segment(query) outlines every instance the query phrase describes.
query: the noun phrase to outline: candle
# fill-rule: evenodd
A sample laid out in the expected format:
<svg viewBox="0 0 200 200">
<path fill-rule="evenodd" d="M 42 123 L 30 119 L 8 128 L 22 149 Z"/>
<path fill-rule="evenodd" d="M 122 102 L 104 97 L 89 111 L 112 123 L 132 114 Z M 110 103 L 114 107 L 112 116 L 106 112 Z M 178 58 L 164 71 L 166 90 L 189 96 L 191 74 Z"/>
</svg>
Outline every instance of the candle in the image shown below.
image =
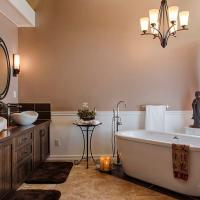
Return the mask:
<svg viewBox="0 0 200 200">
<path fill-rule="evenodd" d="M 100 160 L 100 170 L 103 171 L 104 171 L 104 163 L 105 157 L 101 157 Z"/>
<path fill-rule="evenodd" d="M 106 171 L 104 172 L 109 171 L 113 168 L 112 167 L 111 157 L 104 157 L 104 156 L 100 158 L 100 170 L 102 171 Z"/>
<path fill-rule="evenodd" d="M 104 162 L 104 171 L 109 171 L 110 169 L 110 164 L 109 160 L 106 159 Z"/>
</svg>

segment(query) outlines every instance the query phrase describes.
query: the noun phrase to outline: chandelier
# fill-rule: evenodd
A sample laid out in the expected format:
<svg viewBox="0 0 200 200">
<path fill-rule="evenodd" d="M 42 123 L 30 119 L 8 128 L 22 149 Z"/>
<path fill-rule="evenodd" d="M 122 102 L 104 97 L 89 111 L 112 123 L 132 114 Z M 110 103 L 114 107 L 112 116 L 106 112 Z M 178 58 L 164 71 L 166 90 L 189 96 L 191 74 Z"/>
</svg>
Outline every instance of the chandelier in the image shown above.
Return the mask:
<svg viewBox="0 0 200 200">
<path fill-rule="evenodd" d="M 161 3 L 160 9 L 153 9 L 149 10 L 149 17 L 150 18 L 146 17 L 140 19 L 140 22 L 142 33 L 141 35 L 152 35 L 153 39 L 158 38 L 159 38 L 162 47 L 164 48 L 166 47 L 168 43 L 168 39 L 172 36 L 172 37 L 176 37 L 178 31 L 187 30 L 188 30 L 187 25 L 188 27 L 189 17 L 189 11 L 183 11 L 179 13 L 179 9 L 180 8 L 176 6 L 168 7 L 167 2 L 167 0 L 162 0 Z M 180 22 L 180 28 L 178 28 L 178 23 L 179 22 Z M 178 17 L 178 13 L 179 15 L 179 21 L 178 22 Z M 149 23 L 150 25 L 150 32 L 149 29 Z"/>
</svg>

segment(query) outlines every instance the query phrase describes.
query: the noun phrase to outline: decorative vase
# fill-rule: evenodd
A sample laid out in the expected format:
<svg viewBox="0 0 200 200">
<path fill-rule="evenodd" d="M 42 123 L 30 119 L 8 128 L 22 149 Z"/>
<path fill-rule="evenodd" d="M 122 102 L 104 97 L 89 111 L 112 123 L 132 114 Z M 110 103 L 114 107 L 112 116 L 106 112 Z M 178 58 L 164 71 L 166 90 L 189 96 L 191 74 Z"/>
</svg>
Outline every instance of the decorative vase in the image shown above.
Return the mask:
<svg viewBox="0 0 200 200">
<path fill-rule="evenodd" d="M 84 121 L 90 121 L 95 119 L 95 117 L 91 116 L 92 117 L 89 116 L 87 117 L 82 118 L 84 117 L 80 118 L 80 119 Z"/>
</svg>

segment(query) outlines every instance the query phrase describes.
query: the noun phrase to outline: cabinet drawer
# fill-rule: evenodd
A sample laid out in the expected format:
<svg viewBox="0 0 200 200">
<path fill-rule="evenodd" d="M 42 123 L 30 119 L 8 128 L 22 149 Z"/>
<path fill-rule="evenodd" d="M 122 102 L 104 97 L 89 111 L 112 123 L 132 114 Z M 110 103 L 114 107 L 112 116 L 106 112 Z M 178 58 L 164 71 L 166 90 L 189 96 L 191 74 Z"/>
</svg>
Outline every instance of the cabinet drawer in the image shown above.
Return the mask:
<svg viewBox="0 0 200 200">
<path fill-rule="evenodd" d="M 20 149 L 16 152 L 17 156 L 16 154 L 17 163 L 21 162 L 22 161 L 32 154 L 32 144 L 30 143 Z"/>
<path fill-rule="evenodd" d="M 16 137 L 16 143 L 15 141 L 16 148 L 18 148 L 22 146 L 27 143 L 29 143 L 32 139 L 33 133 L 32 129 L 31 131 L 29 131 L 20 135 L 21 136 Z"/>
<path fill-rule="evenodd" d="M 22 163 L 22 164 L 17 167 L 16 172 L 16 184 L 19 185 L 23 182 L 24 182 L 24 181 L 31 172 L 32 170 L 32 159 L 27 159 L 27 160 Z"/>
</svg>

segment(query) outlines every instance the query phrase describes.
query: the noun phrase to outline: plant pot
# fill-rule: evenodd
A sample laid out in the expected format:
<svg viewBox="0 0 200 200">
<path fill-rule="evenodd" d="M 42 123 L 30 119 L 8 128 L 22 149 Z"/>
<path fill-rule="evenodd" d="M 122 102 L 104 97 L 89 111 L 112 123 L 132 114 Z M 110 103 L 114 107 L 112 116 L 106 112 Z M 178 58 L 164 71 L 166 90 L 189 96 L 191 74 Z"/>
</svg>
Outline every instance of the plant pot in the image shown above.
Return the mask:
<svg viewBox="0 0 200 200">
<path fill-rule="evenodd" d="M 86 118 L 81 118 L 82 120 L 87 121 L 94 120 L 96 118 L 94 117 L 88 117 Z"/>
</svg>

